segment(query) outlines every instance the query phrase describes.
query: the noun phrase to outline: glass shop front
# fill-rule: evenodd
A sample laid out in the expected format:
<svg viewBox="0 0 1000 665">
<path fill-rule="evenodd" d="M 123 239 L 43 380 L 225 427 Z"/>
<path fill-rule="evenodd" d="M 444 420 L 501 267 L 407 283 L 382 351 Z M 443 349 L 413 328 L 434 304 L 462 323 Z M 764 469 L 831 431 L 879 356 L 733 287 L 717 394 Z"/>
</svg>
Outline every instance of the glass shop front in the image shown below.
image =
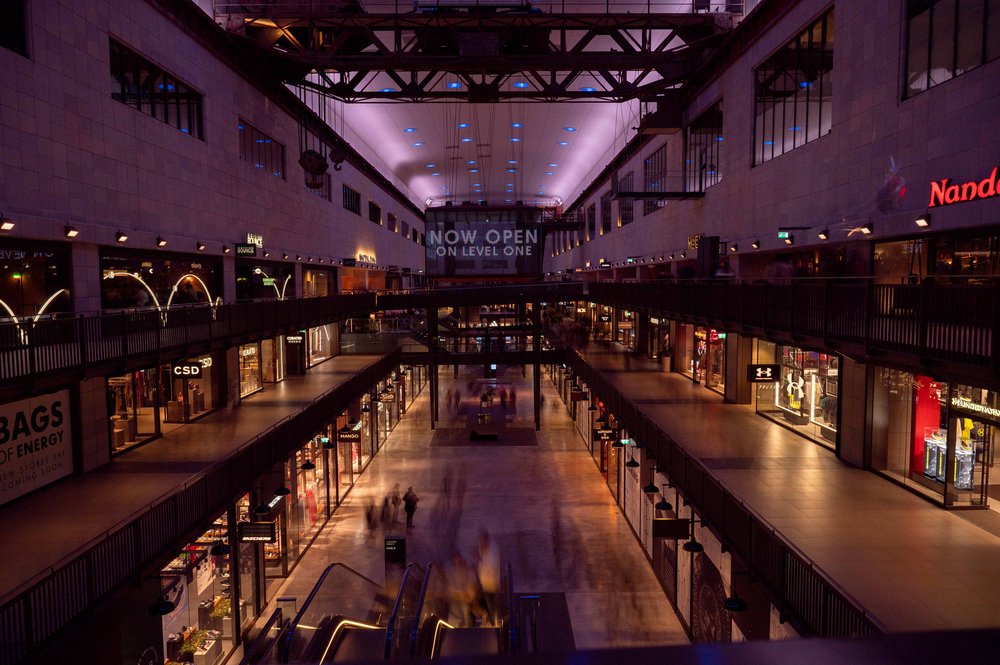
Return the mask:
<svg viewBox="0 0 1000 665">
<path fill-rule="evenodd" d="M 995 441 L 1000 423 L 1000 401 L 996 392 L 970 386 L 942 382 L 929 377 L 879 366 L 876 370 L 873 388 L 872 451 L 871 467 L 881 474 L 948 507 L 987 507 L 990 497 L 1000 503 L 1000 485 L 989 484 L 995 457 Z"/>
<path fill-rule="evenodd" d="M 175 306 L 216 303 L 222 296 L 222 259 L 205 256 L 157 252 L 132 251 L 121 248 L 106 248 L 101 250 L 100 259 L 102 309 L 109 309 L 158 307 L 162 310 L 171 311 Z"/>
<path fill-rule="evenodd" d="M 713 390 L 724 394 L 727 333 L 715 329 L 681 323 L 677 323 L 676 328 L 677 344 L 676 348 L 677 360 L 674 369 Z M 661 342 L 669 345 L 669 331 Z"/>
<path fill-rule="evenodd" d="M 240 397 L 244 398 L 263 389 L 262 355 L 260 343 L 251 343 L 238 347 L 240 384 Z"/>
<path fill-rule="evenodd" d="M 213 411 L 220 402 L 222 372 L 218 371 L 214 356 L 208 355 L 188 359 L 182 362 L 138 370 L 123 375 L 107 377 L 107 393 L 109 420 L 109 434 L 112 452 L 118 453 L 153 439 L 185 423 L 191 422 Z"/>
<path fill-rule="evenodd" d="M 0 239 L 0 316 L 7 316 L 30 317 L 40 314 L 67 312 L 73 310 L 69 292 L 71 286 L 70 247 L 63 243 L 40 243 L 19 239 Z"/>
<path fill-rule="evenodd" d="M 836 448 L 840 392 L 839 381 L 839 358 L 835 355 L 809 351 L 790 346 L 780 345 L 757 339 L 757 364 L 780 364 L 780 380 L 773 383 L 756 383 L 756 412 L 828 448 Z"/>
</svg>

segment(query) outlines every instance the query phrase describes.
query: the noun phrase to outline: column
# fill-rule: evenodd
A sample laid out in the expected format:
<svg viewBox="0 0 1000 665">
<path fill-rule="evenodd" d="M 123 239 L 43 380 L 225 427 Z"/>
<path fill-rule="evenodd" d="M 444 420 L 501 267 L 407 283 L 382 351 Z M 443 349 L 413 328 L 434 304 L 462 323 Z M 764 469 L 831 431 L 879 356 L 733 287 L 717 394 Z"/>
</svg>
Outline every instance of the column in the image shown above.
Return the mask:
<svg viewBox="0 0 1000 665">
<path fill-rule="evenodd" d="M 747 376 L 747 366 L 754 363 L 753 352 L 753 338 L 735 333 L 728 333 L 726 341 L 726 354 L 725 401 L 740 404 L 751 404 L 754 390 L 754 384 L 749 382 Z"/>
</svg>

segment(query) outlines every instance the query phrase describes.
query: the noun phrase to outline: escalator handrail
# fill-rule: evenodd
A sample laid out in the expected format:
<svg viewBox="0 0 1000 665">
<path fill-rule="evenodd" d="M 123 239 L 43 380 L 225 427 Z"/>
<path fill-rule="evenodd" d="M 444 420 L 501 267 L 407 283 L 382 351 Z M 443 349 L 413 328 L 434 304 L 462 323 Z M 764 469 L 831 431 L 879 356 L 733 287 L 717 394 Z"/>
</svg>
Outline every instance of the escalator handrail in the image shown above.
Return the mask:
<svg viewBox="0 0 1000 665">
<path fill-rule="evenodd" d="M 416 563 L 408 563 L 404 571 L 394 604 L 388 618 L 387 625 L 385 647 L 385 659 L 389 660 L 391 656 L 393 638 L 395 631 L 395 626 L 401 606 L 403 596 L 405 594 L 407 582 L 413 571 L 419 569 Z"/>
<path fill-rule="evenodd" d="M 340 567 L 345 569 L 365 580 L 378 587 L 383 586 L 364 575 L 350 566 L 339 562 L 335 562 L 327 566 L 327 567 L 320 576 L 301 607 L 287 628 L 284 634 L 285 645 L 285 657 L 287 658 L 289 644 L 287 644 L 295 633 L 302 618 L 327 577 L 335 568 Z"/>
<path fill-rule="evenodd" d="M 262 627 L 260 631 L 250 644 L 245 647 L 243 659 L 240 661 L 240 665 L 251 665 L 262 662 L 265 657 L 272 651 L 274 647 L 284 636 L 284 631 L 290 626 L 289 622 L 283 622 L 283 614 L 282 607 L 277 607 Z M 279 632 L 272 642 L 265 647 L 264 643 L 270 631 L 275 625 L 279 625 Z"/>
<path fill-rule="evenodd" d="M 434 566 L 433 562 L 429 562 L 425 569 L 425 574 L 422 586 L 414 613 L 417 620 L 414 623 L 411 632 L 410 649 L 409 658 L 412 659 L 416 657 L 417 638 L 420 627 L 420 617 L 422 616 L 423 608 L 430 583 Z"/>
<path fill-rule="evenodd" d="M 507 563 L 507 627 L 507 639 L 508 651 L 513 652 L 519 651 L 517 641 L 519 638 L 517 626 L 517 613 L 514 609 L 514 598 L 512 570 L 512 564 Z"/>
</svg>

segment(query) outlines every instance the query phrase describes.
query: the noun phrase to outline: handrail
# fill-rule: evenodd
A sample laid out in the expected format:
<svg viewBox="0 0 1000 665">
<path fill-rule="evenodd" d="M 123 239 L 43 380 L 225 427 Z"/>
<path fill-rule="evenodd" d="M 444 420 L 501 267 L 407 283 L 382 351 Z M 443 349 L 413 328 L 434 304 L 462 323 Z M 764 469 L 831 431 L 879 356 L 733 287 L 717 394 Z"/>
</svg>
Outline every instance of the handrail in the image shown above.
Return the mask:
<svg viewBox="0 0 1000 665">
<path fill-rule="evenodd" d="M 246 647 L 240 665 L 255 665 L 262 662 L 270 653 L 283 637 L 290 622 L 283 622 L 283 612 L 281 607 L 277 607 L 261 628 L 257 635 Z M 267 644 L 265 649 L 265 644 L 269 638 L 269 633 L 276 625 L 279 629 L 278 635 Z"/>
<path fill-rule="evenodd" d="M 408 563 L 405 569 L 401 580 L 399 589 L 387 622 L 386 636 L 384 650 L 384 659 L 389 660 L 392 654 L 392 645 L 399 614 L 402 604 L 403 597 L 406 593 L 407 583 L 413 574 L 413 571 L 418 569 L 417 563 Z"/>
<path fill-rule="evenodd" d="M 410 637 L 410 641 L 409 658 L 412 659 L 416 657 L 417 640 L 420 627 L 420 620 L 434 569 L 433 562 L 429 562 L 425 569 L 425 573 L 414 614 L 417 619 L 413 624 Z"/>
</svg>

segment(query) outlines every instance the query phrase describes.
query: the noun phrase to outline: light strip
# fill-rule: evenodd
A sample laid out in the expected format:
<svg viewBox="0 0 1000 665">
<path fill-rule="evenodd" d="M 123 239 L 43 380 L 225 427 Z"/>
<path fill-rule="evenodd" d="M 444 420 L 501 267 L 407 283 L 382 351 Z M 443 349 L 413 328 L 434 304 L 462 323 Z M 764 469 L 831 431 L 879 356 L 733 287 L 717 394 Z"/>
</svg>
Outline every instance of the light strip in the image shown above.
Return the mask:
<svg viewBox="0 0 1000 665">
<path fill-rule="evenodd" d="M 378 630 L 380 627 L 348 619 L 342 619 L 335 628 L 330 637 L 327 645 L 321 657 L 318 661 L 320 663 L 325 663 L 328 654 L 339 632 L 344 626 Z"/>
</svg>

